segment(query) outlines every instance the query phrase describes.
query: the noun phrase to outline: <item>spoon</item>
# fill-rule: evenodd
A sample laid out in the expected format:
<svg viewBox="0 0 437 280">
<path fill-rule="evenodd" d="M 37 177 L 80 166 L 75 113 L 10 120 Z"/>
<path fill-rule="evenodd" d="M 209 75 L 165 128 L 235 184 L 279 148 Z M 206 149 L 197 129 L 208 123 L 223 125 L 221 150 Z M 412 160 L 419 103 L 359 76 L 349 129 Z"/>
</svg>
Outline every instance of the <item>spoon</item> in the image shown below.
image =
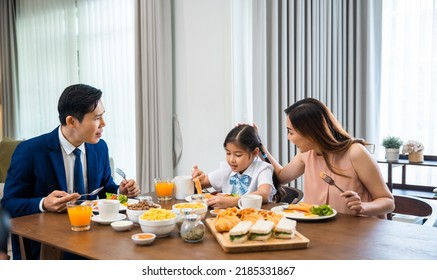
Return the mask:
<svg viewBox="0 0 437 280">
<path fill-rule="evenodd" d="M 104 187 L 102 186 L 94 190 L 90 193 L 86 194 L 81 194 L 81 196 L 90 196 L 95 195 L 101 191 Z"/>
</svg>

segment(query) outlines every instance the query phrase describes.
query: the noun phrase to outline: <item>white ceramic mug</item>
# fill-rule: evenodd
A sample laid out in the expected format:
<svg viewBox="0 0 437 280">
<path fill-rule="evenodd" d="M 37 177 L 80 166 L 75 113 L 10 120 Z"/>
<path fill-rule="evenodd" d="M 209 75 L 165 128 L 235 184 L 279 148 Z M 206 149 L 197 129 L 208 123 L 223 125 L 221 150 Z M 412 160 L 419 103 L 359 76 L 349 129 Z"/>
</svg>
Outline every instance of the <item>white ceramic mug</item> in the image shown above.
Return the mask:
<svg viewBox="0 0 437 280">
<path fill-rule="evenodd" d="M 98 201 L 98 206 L 99 216 L 101 219 L 106 221 L 115 220 L 118 216 L 120 205 L 120 201 L 118 200 L 106 199 L 102 199 Z"/>
<path fill-rule="evenodd" d="M 238 202 L 238 206 L 242 209 L 247 208 L 261 209 L 262 203 L 262 196 L 254 194 L 248 194 L 241 196 L 241 197 Z"/>
<path fill-rule="evenodd" d="M 174 178 L 175 190 L 175 198 L 179 200 L 183 200 L 186 196 L 194 194 L 194 183 L 191 176 L 177 176 Z"/>
</svg>

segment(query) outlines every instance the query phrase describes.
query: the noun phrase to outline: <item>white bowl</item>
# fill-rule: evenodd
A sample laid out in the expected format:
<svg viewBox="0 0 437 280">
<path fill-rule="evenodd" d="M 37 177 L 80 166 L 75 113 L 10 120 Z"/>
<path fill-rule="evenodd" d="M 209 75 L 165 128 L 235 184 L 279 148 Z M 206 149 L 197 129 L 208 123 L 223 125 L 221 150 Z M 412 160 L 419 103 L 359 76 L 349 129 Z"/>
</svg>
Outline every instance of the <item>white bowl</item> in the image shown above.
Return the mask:
<svg viewBox="0 0 437 280">
<path fill-rule="evenodd" d="M 135 243 L 139 245 L 145 245 L 150 244 L 155 240 L 156 236 L 155 234 L 151 233 L 139 233 L 132 235 L 132 237 L 131 237 L 134 242 Z"/>
<path fill-rule="evenodd" d="M 129 221 L 116 221 L 111 223 L 112 228 L 116 231 L 126 231 L 131 229 L 133 225 L 133 222 Z"/>
<path fill-rule="evenodd" d="M 131 221 L 138 224 L 139 223 L 138 218 L 148 210 L 133 210 L 127 209 L 126 212 L 127 215 L 130 221 Z"/>
<path fill-rule="evenodd" d="M 172 232 L 176 225 L 176 218 L 174 218 L 163 220 L 146 220 L 141 218 L 141 215 L 139 218 L 139 223 L 143 232 L 146 233 L 153 233 L 158 237 L 163 237 L 167 236 Z"/>
<path fill-rule="evenodd" d="M 189 208 L 193 209 L 194 213 L 198 215 L 203 219 L 206 217 L 206 214 L 208 210 L 208 206 L 204 203 L 196 202 L 190 202 L 186 203 L 178 203 L 173 205 L 172 207 L 172 211 L 177 214 L 179 214 L 181 209 L 185 208 Z M 201 208 L 195 207 L 191 207 L 194 205 L 199 205 L 199 203 L 202 207 Z"/>
</svg>

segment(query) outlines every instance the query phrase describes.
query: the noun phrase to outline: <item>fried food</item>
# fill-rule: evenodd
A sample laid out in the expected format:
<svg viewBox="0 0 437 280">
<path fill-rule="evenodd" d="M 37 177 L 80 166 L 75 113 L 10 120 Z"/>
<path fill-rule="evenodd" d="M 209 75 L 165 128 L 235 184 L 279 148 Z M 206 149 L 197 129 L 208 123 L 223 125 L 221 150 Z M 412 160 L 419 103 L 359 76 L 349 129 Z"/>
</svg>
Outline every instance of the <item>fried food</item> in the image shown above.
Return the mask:
<svg viewBox="0 0 437 280">
<path fill-rule="evenodd" d="M 215 223 L 215 227 L 218 232 L 227 232 L 229 231 L 241 221 L 236 215 L 232 216 L 223 216 L 219 218 L 216 219 Z"/>
<path fill-rule="evenodd" d="M 241 219 L 243 221 L 249 221 L 253 223 L 251 224 L 254 224 L 260 219 L 264 220 L 264 218 L 260 215 L 257 213 L 248 215 L 241 216 L 240 220 Z"/>
<path fill-rule="evenodd" d="M 217 218 L 220 218 L 226 216 L 237 216 L 237 215 L 239 211 L 237 207 L 234 207 L 230 208 L 224 209 L 217 214 Z"/>
<path fill-rule="evenodd" d="M 249 215 L 258 214 L 258 211 L 256 209 L 252 208 L 245 208 L 238 211 L 238 216 L 241 217 L 247 216 Z"/>
</svg>

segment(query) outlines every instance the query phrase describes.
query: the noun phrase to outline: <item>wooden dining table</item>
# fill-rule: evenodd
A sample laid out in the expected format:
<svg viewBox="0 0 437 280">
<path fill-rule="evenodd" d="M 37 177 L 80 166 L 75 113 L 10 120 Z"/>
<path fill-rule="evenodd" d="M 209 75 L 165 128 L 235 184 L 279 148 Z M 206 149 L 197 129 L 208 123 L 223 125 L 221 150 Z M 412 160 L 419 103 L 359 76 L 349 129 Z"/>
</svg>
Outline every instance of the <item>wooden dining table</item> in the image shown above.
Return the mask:
<svg viewBox="0 0 437 280">
<path fill-rule="evenodd" d="M 29 239 L 41 243 L 41 259 L 60 259 L 63 251 L 79 255 L 89 259 L 104 260 L 128 260 L 132 259 L 171 260 L 195 259 L 206 260 L 245 260 L 252 259 L 257 260 L 270 259 L 293 260 L 399 260 L 403 259 L 416 260 L 437 260 L 437 228 L 402 222 L 365 217 L 358 217 L 340 213 L 329 219 L 313 221 L 297 221 L 297 231 L 310 240 L 307 248 L 267 251 L 228 253 L 224 251 L 208 227 L 203 241 L 198 243 L 188 243 L 183 241 L 177 228 L 172 231 L 168 237 L 158 238 L 151 244 L 145 246 L 137 245 L 130 239 L 133 234 L 141 232 L 140 225 L 135 225 L 130 231 L 120 232 L 114 231 L 111 226 L 92 222 L 90 231 L 76 232 L 71 230 L 67 213 L 40 213 L 11 219 L 11 233 L 18 236 L 21 242 L 22 255 L 26 253 L 26 244 Z M 167 202 L 159 202 L 164 209 L 171 209 L 172 204 L 184 202 L 174 199 Z M 264 204 L 263 209 L 270 209 L 278 204 Z M 212 218 L 208 212 L 207 218 Z"/>
</svg>

